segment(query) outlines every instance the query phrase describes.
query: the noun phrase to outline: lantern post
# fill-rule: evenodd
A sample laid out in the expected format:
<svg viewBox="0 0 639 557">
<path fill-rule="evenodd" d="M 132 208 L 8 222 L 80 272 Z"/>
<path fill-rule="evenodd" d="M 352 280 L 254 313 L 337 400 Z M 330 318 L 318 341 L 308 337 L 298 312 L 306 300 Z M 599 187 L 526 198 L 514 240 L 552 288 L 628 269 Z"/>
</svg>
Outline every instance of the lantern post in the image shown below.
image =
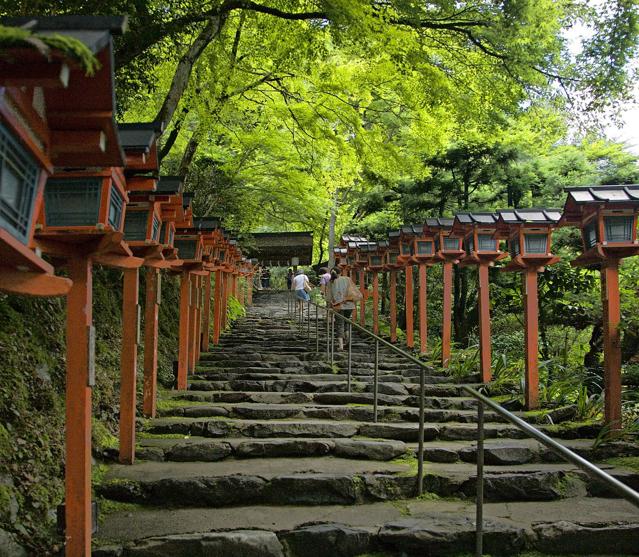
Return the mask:
<svg viewBox="0 0 639 557">
<path fill-rule="evenodd" d="M 495 262 L 508 256 L 499 250 L 499 241 L 495 237 L 497 217 L 494 213 L 458 213 L 454 220 L 452 231 L 464 236 L 464 246 L 466 255 L 460 261 L 461 266 L 473 265 L 478 267 L 478 302 L 480 357 L 480 367 L 481 381 L 485 383 L 490 381 L 492 376 L 491 361 L 491 335 L 489 281 L 489 267 L 494 266 Z"/>
<path fill-rule="evenodd" d="M 427 333 L 428 329 L 427 314 L 427 266 L 432 265 L 435 255 L 434 237 L 425 223 L 423 226 L 412 226 L 415 233 L 413 252 L 413 258 L 418 263 L 419 273 L 419 311 L 420 353 L 424 355 L 427 351 Z"/>
<path fill-rule="evenodd" d="M 462 238 L 452 233 L 453 218 L 434 218 L 427 220 L 427 226 L 434 236 L 435 242 L 436 260 L 442 263 L 443 286 L 442 293 L 442 320 L 441 343 L 441 365 L 445 368 L 449 366 L 451 354 L 452 326 L 452 299 L 453 265 L 458 263 L 465 253 L 462 247 Z"/>
<path fill-rule="evenodd" d="M 497 237 L 506 239 L 511 260 L 501 271 L 507 272 L 512 271 L 522 273 L 522 285 L 524 313 L 525 348 L 526 355 L 525 364 L 525 405 L 527 409 L 536 409 L 539 405 L 538 340 L 538 295 L 537 276 L 539 272 L 543 272 L 545 266 L 558 262 L 559 258 L 551 254 L 551 235 L 561 216 L 560 209 L 508 209 L 499 211 Z"/>
<path fill-rule="evenodd" d="M 124 33 L 126 17 L 97 18 L 88 16 L 60 17 L 27 16 L 3 19 L 3 25 L 19 27 L 26 25 L 34 35 L 56 33 L 83 41 L 100 65 L 90 77 L 77 62 L 55 49 L 46 57 L 37 49 L 19 45 L 0 61 L 0 140 L 9 147 L 0 154 L 4 177 L 13 182 L 12 187 L 0 191 L 0 289 L 11 293 L 48 296 L 67 294 L 66 347 L 66 391 L 65 550 L 68 557 L 90 556 L 93 524 L 93 505 L 91 499 L 91 397 L 94 380 L 94 332 L 92 320 L 92 264 L 100 259 L 140 266 L 122 240 L 122 205 L 126 197 L 122 169 L 124 162 L 114 120 L 112 46 L 112 35 Z M 54 277 L 53 267 L 40 258 L 38 249 L 67 264 L 69 279 Z M 118 198 L 120 211 L 109 217 L 112 198 Z M 78 168 L 76 175 L 64 172 L 63 168 Z M 92 38 L 86 39 L 86 29 L 92 29 Z"/>
<path fill-rule="evenodd" d="M 414 291 L 413 264 L 415 263 L 414 254 L 414 241 L 415 231 L 412 225 L 408 225 L 401 228 L 399 244 L 399 254 L 398 259 L 405 267 L 405 303 L 406 341 L 409 348 L 414 348 Z"/>
<path fill-rule="evenodd" d="M 584 252 L 570 264 L 574 266 L 599 266 L 601 278 L 601 290 L 603 314 L 604 350 L 604 360 L 605 424 L 612 429 L 622 428 L 621 372 L 620 303 L 619 280 L 618 272 L 621 259 L 639 254 L 639 242 L 637 238 L 637 215 L 639 211 L 639 185 L 610 185 L 604 186 L 569 188 L 565 190 L 568 194 L 560 224 L 580 227 Z"/>
<path fill-rule="evenodd" d="M 400 231 L 389 231 L 388 236 L 389 249 L 386 254 L 385 270 L 389 271 L 389 306 L 390 336 L 391 342 L 397 343 L 397 271 L 403 267 L 402 263 L 399 260 L 399 243 Z"/>
</svg>

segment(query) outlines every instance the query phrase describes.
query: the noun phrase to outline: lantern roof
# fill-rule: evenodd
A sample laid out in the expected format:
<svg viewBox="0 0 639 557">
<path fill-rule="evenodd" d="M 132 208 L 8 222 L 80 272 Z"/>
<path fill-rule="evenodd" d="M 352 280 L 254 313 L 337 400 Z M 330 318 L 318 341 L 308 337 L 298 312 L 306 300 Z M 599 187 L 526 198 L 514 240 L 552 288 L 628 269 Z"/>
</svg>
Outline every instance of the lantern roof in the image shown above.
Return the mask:
<svg viewBox="0 0 639 557">
<path fill-rule="evenodd" d="M 151 122 L 149 123 L 129 123 L 125 124 L 121 123 L 118 124 L 118 133 L 121 145 L 127 151 L 141 151 L 145 153 L 149 153 L 155 142 L 158 136 L 162 131 L 163 125 L 160 123 Z"/>
<path fill-rule="evenodd" d="M 181 193 L 183 189 L 183 179 L 178 176 L 160 176 L 156 189 L 156 193 L 170 194 L 174 194 Z"/>
<path fill-rule="evenodd" d="M 202 217 L 194 217 L 193 222 L 195 228 L 200 231 L 207 232 L 219 230 L 221 226 L 221 222 L 218 217 L 210 216 L 204 216 Z"/>
<path fill-rule="evenodd" d="M 568 193 L 560 223 L 561 225 L 568 224 L 575 224 L 580 222 L 584 212 L 593 210 L 602 205 L 611 205 L 618 209 L 619 206 L 628 207 L 639 207 L 639 184 L 631 185 L 605 185 L 585 187 L 571 187 L 563 189 Z"/>
<path fill-rule="evenodd" d="M 359 242 L 368 240 L 365 237 L 352 235 L 342 235 L 340 243 L 343 245 L 347 244 L 351 242 Z"/>
<path fill-rule="evenodd" d="M 497 223 L 498 215 L 492 212 L 463 212 L 455 214 L 454 223 L 457 223 L 465 225 L 491 225 Z"/>
<path fill-rule="evenodd" d="M 562 216 L 561 209 L 530 208 L 524 209 L 506 209 L 498 211 L 498 228 L 502 230 L 506 230 L 513 226 L 521 225 L 546 226 L 554 227 L 558 224 Z"/>
</svg>

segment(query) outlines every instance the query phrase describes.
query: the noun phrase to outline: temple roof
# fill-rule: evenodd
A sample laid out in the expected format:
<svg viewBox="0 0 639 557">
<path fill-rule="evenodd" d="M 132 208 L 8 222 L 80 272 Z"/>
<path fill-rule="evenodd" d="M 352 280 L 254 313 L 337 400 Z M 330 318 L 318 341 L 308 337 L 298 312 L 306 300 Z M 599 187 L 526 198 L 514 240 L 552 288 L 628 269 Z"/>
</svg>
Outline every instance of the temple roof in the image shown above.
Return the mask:
<svg viewBox="0 0 639 557">
<path fill-rule="evenodd" d="M 259 259 L 261 264 L 272 265 L 290 265 L 291 258 L 298 257 L 300 265 L 311 265 L 313 253 L 313 237 L 312 232 L 266 232 L 264 233 L 253 233 L 246 235 L 246 245 L 244 250 L 248 257 Z"/>
</svg>

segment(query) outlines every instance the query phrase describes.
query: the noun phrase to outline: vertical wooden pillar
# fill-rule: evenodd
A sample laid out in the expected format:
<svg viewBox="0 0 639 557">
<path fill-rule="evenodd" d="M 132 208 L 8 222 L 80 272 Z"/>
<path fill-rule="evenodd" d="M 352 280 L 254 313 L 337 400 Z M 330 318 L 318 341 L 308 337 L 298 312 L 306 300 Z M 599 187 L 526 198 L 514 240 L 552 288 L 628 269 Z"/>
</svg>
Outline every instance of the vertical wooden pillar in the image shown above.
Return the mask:
<svg viewBox="0 0 639 557">
<path fill-rule="evenodd" d="M 208 352 L 209 348 L 210 330 L 211 297 L 211 276 L 209 272 L 204 279 L 205 284 L 204 289 L 204 302 L 202 324 L 202 343 L 201 350 L 204 352 Z"/>
<path fill-rule="evenodd" d="M 613 429 L 620 429 L 622 425 L 621 420 L 621 350 L 619 329 L 620 317 L 620 301 L 618 272 L 619 268 L 619 260 L 607 260 L 602 263 L 601 270 L 601 281 L 604 339 L 604 356 L 605 422 Z"/>
<path fill-rule="evenodd" d="M 197 296 L 196 301 L 196 324 L 195 347 L 195 362 L 199 361 L 202 347 L 202 325 L 204 301 L 204 281 L 205 277 L 201 276 L 196 276 L 197 289 L 196 292 Z"/>
<path fill-rule="evenodd" d="M 247 303 L 249 306 L 252 305 L 253 287 L 253 276 L 252 274 L 247 277 L 246 285 L 247 291 Z"/>
<path fill-rule="evenodd" d="M 197 356 L 198 337 L 197 316 L 198 312 L 197 307 L 199 295 L 199 276 L 192 274 L 190 279 L 191 285 L 190 290 L 191 294 L 190 298 L 189 317 L 189 332 L 188 336 L 189 340 L 188 349 L 188 372 L 193 373 L 195 369 L 195 365 Z"/>
<path fill-rule="evenodd" d="M 372 310 L 373 326 L 373 330 L 374 334 L 379 334 L 379 274 L 377 271 L 373 271 L 372 275 L 373 295 L 373 306 Z"/>
<path fill-rule="evenodd" d="M 191 286 L 190 273 L 184 270 L 181 275 L 180 292 L 180 303 L 179 336 L 178 368 L 177 377 L 177 390 L 185 390 L 187 387 L 188 364 L 189 340 L 189 329 Z"/>
<path fill-rule="evenodd" d="M 147 417 L 155 417 L 156 412 L 157 382 L 158 327 L 159 299 L 161 275 L 158 269 L 147 268 L 146 277 L 144 352 L 144 372 L 143 395 L 143 414 Z"/>
<path fill-rule="evenodd" d="M 213 315 L 214 320 L 213 329 L 213 342 L 215 345 L 219 344 L 222 318 L 222 306 L 223 284 L 223 273 L 221 270 L 217 270 L 215 276 L 214 301 Z"/>
<path fill-rule="evenodd" d="M 491 381 L 491 332 L 489 298 L 489 268 L 487 263 L 481 263 L 478 267 L 478 300 L 479 322 L 480 362 L 481 381 L 485 383 Z"/>
<path fill-rule="evenodd" d="M 135 426 L 136 404 L 136 383 L 138 332 L 139 273 L 137 268 L 124 270 L 123 300 L 122 321 L 122 345 L 120 365 L 121 374 L 120 395 L 119 438 L 119 462 L 126 464 L 132 464 L 135 459 Z"/>
<path fill-rule="evenodd" d="M 91 504 L 91 396 L 92 389 L 90 341 L 92 337 L 92 263 L 89 257 L 77 257 L 69 260 L 69 278 L 74 282 L 67 296 L 66 348 L 66 456 L 65 489 L 66 553 L 67 557 L 85 557 L 91 554 L 92 509 Z"/>
<path fill-rule="evenodd" d="M 446 260 L 443 264 L 443 305 L 441 346 L 442 358 L 442 367 L 446 368 L 449 365 L 451 353 L 452 308 L 452 279 L 453 275 L 452 270 L 453 263 Z"/>
<path fill-rule="evenodd" d="M 359 270 L 359 281 L 360 291 L 362 295 L 362 299 L 360 303 L 360 325 L 365 326 L 366 301 L 366 293 L 365 274 L 365 270 Z"/>
<path fill-rule="evenodd" d="M 418 301 L 420 344 L 420 353 L 425 354 L 427 350 L 427 267 L 425 263 L 419 263 L 419 296 Z"/>
<path fill-rule="evenodd" d="M 539 396 L 538 355 L 538 302 L 537 279 L 537 270 L 533 268 L 528 268 L 522 275 L 523 280 L 524 302 L 525 334 L 525 348 L 526 354 L 525 377 L 525 402 L 526 408 L 530 410 L 538 408 L 539 404 L 538 400 Z"/>
<path fill-rule="evenodd" d="M 223 289 L 222 304 L 221 311 L 222 309 L 221 318 L 221 328 L 222 330 L 226 329 L 227 323 L 227 306 L 228 300 L 230 293 L 230 281 L 231 277 L 230 273 L 223 273 Z"/>
<path fill-rule="evenodd" d="M 406 282 L 405 287 L 405 300 L 406 322 L 406 338 L 408 347 L 413 348 L 414 346 L 413 298 L 413 268 L 411 263 L 405 267 L 405 278 Z"/>
<path fill-rule="evenodd" d="M 397 302 L 396 298 L 397 286 L 397 271 L 392 269 L 389 273 L 389 278 L 390 286 L 389 290 L 390 304 L 390 334 L 391 342 L 395 343 L 397 340 Z"/>
</svg>

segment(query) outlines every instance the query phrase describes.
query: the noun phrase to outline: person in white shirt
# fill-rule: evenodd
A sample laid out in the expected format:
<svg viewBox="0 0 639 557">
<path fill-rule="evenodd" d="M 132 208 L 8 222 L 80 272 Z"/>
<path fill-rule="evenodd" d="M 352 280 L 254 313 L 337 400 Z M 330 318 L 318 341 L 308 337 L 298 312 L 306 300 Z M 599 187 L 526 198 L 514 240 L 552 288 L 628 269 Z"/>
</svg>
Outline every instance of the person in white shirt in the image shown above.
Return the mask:
<svg viewBox="0 0 639 557">
<path fill-rule="evenodd" d="M 292 288 L 295 292 L 297 298 L 300 303 L 311 299 L 308 293 L 311 289 L 311 286 L 308 277 L 302 269 L 298 269 L 295 276 L 292 281 Z"/>
</svg>

